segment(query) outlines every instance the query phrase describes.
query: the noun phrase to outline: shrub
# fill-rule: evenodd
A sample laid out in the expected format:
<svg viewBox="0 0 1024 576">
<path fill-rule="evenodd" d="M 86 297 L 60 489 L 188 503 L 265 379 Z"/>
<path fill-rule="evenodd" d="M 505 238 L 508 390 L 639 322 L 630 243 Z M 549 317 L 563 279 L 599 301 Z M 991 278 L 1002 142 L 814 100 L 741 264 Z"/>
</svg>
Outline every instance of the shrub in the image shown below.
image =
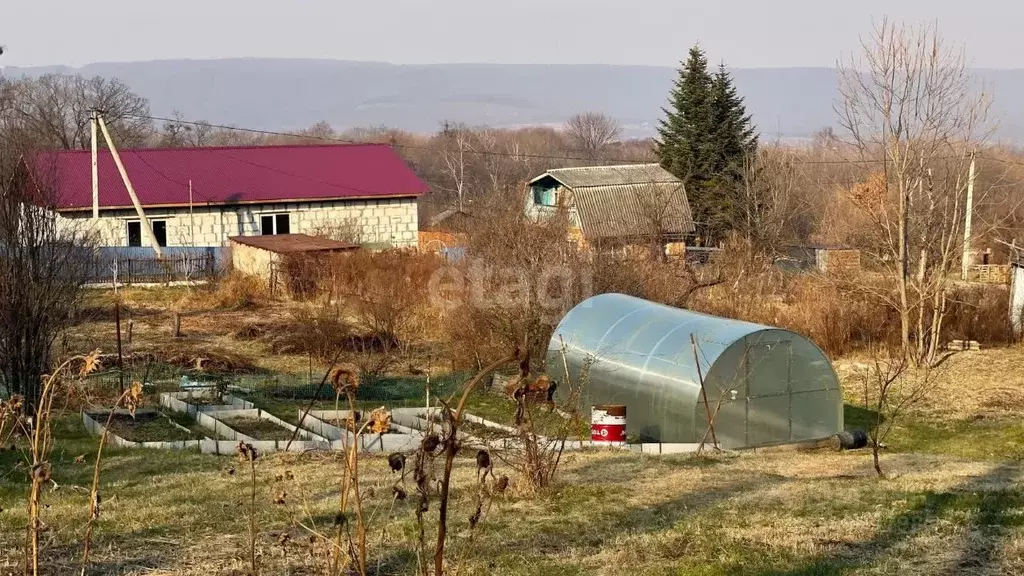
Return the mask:
<svg viewBox="0 0 1024 576">
<path fill-rule="evenodd" d="M 220 279 L 215 286 L 214 290 L 208 294 L 209 303 L 214 307 L 239 310 L 255 308 L 265 303 L 269 298 L 269 293 L 266 284 L 258 277 L 241 273 L 236 271 L 232 271 Z"/>
<path fill-rule="evenodd" d="M 527 219 L 516 201 L 509 200 L 474 211 L 473 225 L 468 230 L 467 256 L 453 267 L 453 279 L 460 280 L 453 292 L 458 301 L 445 320 L 456 361 L 463 366 L 484 364 L 489 359 L 501 357 L 513 350 L 524 349 L 538 365 L 543 361 L 553 329 L 565 314 L 591 292 L 591 270 L 585 256 L 569 238 L 569 220 L 563 212 L 537 222 Z"/>
<path fill-rule="evenodd" d="M 947 328 L 945 333 L 948 339 L 974 340 L 987 345 L 1000 345 L 1013 343 L 1017 341 L 1009 316 L 1009 293 L 1005 286 L 975 286 L 973 287 L 961 287 L 955 290 L 950 299 L 950 304 L 945 323 Z"/>
</svg>

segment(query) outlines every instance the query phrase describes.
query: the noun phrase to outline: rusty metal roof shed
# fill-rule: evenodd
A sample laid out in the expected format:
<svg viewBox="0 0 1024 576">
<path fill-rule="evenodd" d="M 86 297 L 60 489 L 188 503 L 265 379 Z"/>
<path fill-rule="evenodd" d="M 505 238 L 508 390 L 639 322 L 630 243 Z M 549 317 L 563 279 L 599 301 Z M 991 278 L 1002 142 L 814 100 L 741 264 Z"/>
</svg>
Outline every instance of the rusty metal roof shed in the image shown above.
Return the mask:
<svg viewBox="0 0 1024 576">
<path fill-rule="evenodd" d="M 580 225 L 585 236 L 592 239 L 646 236 L 657 233 L 677 235 L 692 233 L 695 229 L 683 182 L 657 164 L 632 164 L 628 165 L 565 168 L 549 170 L 530 181 L 530 185 L 540 184 L 546 179 L 553 180 L 570 191 L 567 197 L 567 205 L 575 208 L 579 216 Z"/>
<path fill-rule="evenodd" d="M 355 250 L 359 246 L 323 237 L 312 236 L 304 234 L 280 234 L 278 235 L 244 236 L 236 236 L 228 238 L 233 242 L 280 254 L 333 251 Z"/>
</svg>

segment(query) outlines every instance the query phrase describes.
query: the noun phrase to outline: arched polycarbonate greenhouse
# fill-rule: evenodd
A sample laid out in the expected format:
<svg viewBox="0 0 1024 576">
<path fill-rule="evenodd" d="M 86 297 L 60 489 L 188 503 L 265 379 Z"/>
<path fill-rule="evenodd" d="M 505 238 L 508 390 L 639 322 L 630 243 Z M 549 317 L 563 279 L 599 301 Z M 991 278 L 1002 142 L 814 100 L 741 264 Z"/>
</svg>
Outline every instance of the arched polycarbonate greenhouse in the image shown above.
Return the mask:
<svg viewBox="0 0 1024 576">
<path fill-rule="evenodd" d="M 627 408 L 627 434 L 645 442 L 700 443 L 708 431 L 708 413 L 712 413 L 717 441 L 726 449 L 822 439 L 843 430 L 843 404 L 839 383 L 829 360 L 817 346 L 801 335 L 782 329 L 691 312 L 620 294 L 602 294 L 588 299 L 572 309 L 555 330 L 547 354 L 552 373 L 561 373 L 563 348 L 571 379 L 581 386 L 584 408 L 597 404 L 624 404 Z M 567 386 L 558 388 L 564 394 Z"/>
</svg>

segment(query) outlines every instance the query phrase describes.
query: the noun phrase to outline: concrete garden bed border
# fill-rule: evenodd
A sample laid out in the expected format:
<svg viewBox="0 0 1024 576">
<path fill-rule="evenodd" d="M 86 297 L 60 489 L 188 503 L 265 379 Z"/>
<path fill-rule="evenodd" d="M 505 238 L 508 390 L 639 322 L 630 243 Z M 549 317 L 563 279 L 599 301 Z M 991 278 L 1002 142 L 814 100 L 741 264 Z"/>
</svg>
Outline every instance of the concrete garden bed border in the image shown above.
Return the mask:
<svg viewBox="0 0 1024 576">
<path fill-rule="evenodd" d="M 391 452 L 412 450 L 418 447 L 424 435 L 421 431 L 399 423 L 396 411 L 410 409 L 392 409 L 391 433 L 381 435 L 365 433 L 360 436 L 360 443 L 359 450 L 366 452 Z M 303 417 L 304 410 L 300 410 L 298 414 L 301 426 L 331 440 L 331 447 L 335 449 L 343 449 L 351 445 L 354 439 L 354 433 L 329 422 L 348 418 L 351 410 L 312 410 Z"/>
<path fill-rule="evenodd" d="M 200 447 L 203 452 L 222 454 L 235 452 L 239 441 L 250 444 L 260 452 L 266 453 L 288 449 L 292 451 L 326 450 L 331 448 L 331 443 L 327 438 L 284 421 L 270 413 L 254 408 L 239 408 L 222 410 L 205 410 L 198 412 L 195 416 L 198 424 L 213 431 L 225 440 L 211 440 L 201 443 Z M 228 416 L 267 420 L 286 430 L 294 432 L 298 430 L 295 441 L 288 447 L 289 440 L 261 440 L 237 431 L 225 423 L 220 419 Z"/>
<path fill-rule="evenodd" d="M 637 453 L 652 454 L 678 454 L 695 453 L 699 448 L 699 443 L 622 443 L 616 444 L 596 443 L 588 439 L 566 439 L 564 449 L 570 451 L 589 449 L 603 449 L 626 450 Z M 396 422 L 401 420 L 403 424 L 417 430 L 425 430 L 427 421 L 428 408 L 408 408 L 393 410 L 393 416 Z M 505 450 L 517 448 L 520 440 L 515 437 L 486 440 L 467 433 L 464 435 L 471 446 L 497 450 Z M 494 422 L 465 412 L 462 420 L 510 434 L 518 434 L 518 430 L 513 427 Z M 543 443 L 553 443 L 559 441 L 541 436 L 538 440 Z M 435 422 L 438 421 L 439 409 L 430 408 Z"/>
<path fill-rule="evenodd" d="M 196 389 L 177 392 L 166 392 L 160 394 L 160 404 L 165 407 L 178 412 L 182 412 L 194 417 L 201 412 L 207 412 L 240 409 L 254 409 L 255 405 L 251 402 L 225 393 L 221 398 L 223 404 L 211 405 L 194 404 L 188 401 L 195 398 L 211 397 L 210 389 Z"/>
<path fill-rule="evenodd" d="M 114 446 L 130 448 L 177 449 L 192 449 L 199 448 L 203 439 L 174 441 L 152 441 L 138 442 L 128 440 L 111 431 L 107 431 L 107 443 Z M 85 411 L 82 412 L 83 425 L 90 434 L 98 437 L 102 436 L 105 429 L 106 417 L 110 414 L 109 410 L 95 414 L 101 417 L 99 421 Z M 160 413 L 154 409 L 137 409 L 135 415 Z M 169 420 L 172 425 L 191 434 L 191 430 Z M 127 415 L 131 413 L 124 409 L 116 409 L 113 413 Z"/>
</svg>

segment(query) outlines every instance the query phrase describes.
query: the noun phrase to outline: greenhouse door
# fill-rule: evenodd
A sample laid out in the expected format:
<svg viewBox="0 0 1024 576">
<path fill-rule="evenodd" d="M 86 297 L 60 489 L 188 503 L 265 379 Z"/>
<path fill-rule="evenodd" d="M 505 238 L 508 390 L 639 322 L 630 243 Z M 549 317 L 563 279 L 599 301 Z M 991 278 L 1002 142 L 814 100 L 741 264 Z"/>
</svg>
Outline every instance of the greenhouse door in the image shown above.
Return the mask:
<svg viewBox="0 0 1024 576">
<path fill-rule="evenodd" d="M 756 445 L 787 442 L 791 440 L 791 389 L 790 385 L 791 341 L 754 342 L 748 346 L 746 355 L 747 387 L 746 445 Z"/>
</svg>

